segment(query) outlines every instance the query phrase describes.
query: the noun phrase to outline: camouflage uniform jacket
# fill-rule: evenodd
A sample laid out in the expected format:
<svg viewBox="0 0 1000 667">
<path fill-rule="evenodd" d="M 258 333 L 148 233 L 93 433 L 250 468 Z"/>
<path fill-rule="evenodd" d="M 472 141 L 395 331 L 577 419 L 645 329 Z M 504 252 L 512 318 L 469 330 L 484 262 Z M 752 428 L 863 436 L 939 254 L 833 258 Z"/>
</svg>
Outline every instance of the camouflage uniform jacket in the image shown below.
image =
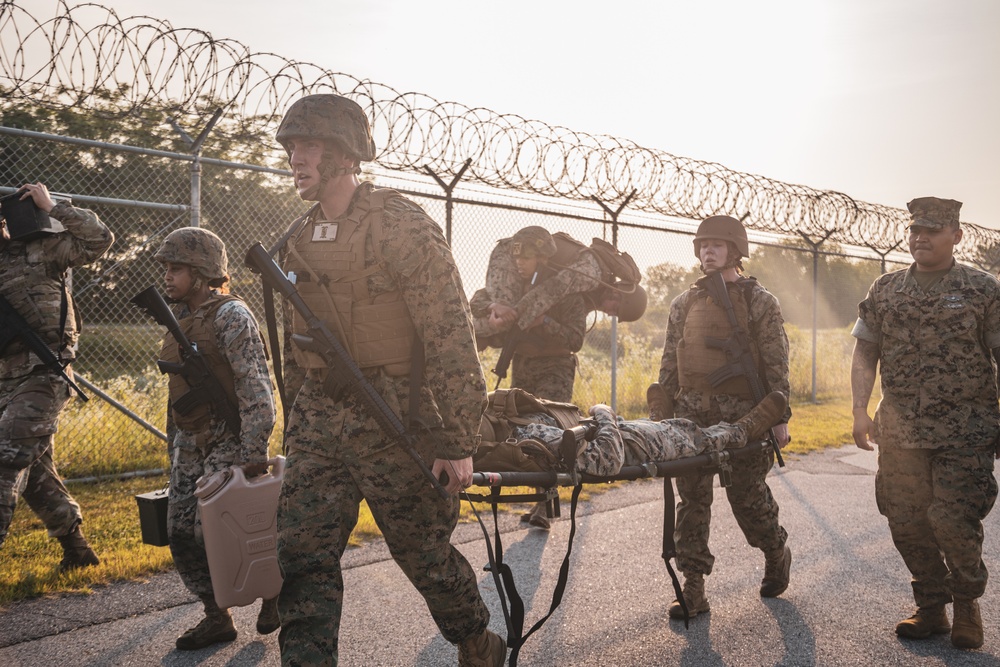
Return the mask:
<svg viewBox="0 0 1000 667">
<path fill-rule="evenodd" d="M 402 196 L 387 198 L 382 212 L 380 242 L 381 267 L 367 277 L 370 296 L 397 291 L 401 294 L 418 337 L 424 345 L 425 367 L 419 407 L 419 422 L 435 432 L 434 457 L 454 460 L 472 456 L 478 444 L 478 428 L 486 396 L 486 386 L 475 344 L 469 307 L 459 273 L 450 249 L 439 227 L 419 206 Z M 340 401 L 336 414 L 313 415 L 325 423 L 324 430 L 335 440 L 353 440 L 369 454 L 394 445 L 363 406 L 350 397 Z M 366 377 L 405 424 L 408 420 L 410 374 L 392 377 L 379 367 L 364 369 Z M 284 377 L 303 376 L 301 369 L 296 369 L 286 335 Z M 352 204 L 338 220 L 345 220 L 360 197 L 370 197 L 371 183 L 362 183 L 356 190 Z M 371 268 L 379 264 L 369 235 L 365 242 L 365 265 Z M 297 447 L 327 456 L 331 454 L 321 442 L 312 449 L 310 443 L 299 441 Z M 319 373 L 324 369 L 311 369 L 308 373 Z M 297 388 L 287 394 L 291 401 Z"/>
<path fill-rule="evenodd" d="M 761 379 L 767 389 L 784 393 L 786 397 L 790 395 L 789 370 L 789 349 L 778 299 L 756 282 L 750 292 L 749 315 L 749 338 L 759 354 Z M 684 322 L 693 300 L 707 297 L 707 292 L 696 284 L 687 291 L 676 297 L 671 303 L 659 376 L 659 382 L 669 395 L 677 397 L 680 392 L 678 370 L 677 349 L 684 330 Z M 711 397 L 722 411 L 722 418 L 728 421 L 735 421 L 746 412 L 746 401 L 726 394 L 719 394 Z M 746 293 L 743 288 L 729 289 L 730 299 L 744 299 Z M 790 407 L 785 413 L 782 421 L 787 422 L 791 416 Z M 677 416 L 687 416 L 679 411 Z"/>
<path fill-rule="evenodd" d="M 67 310 L 61 340 L 60 327 L 64 283 L 68 269 L 90 263 L 104 255 L 114 241 L 114 235 L 91 211 L 60 202 L 50 212 L 50 217 L 60 222 L 66 230 L 27 242 L 11 241 L 0 245 L 0 291 L 28 323 L 61 359 L 73 359 L 79 334 L 78 317 L 67 285 L 65 296 Z M 9 344 L 0 360 L 0 378 L 13 378 L 25 375 L 42 362 L 21 343 L 16 341 Z"/>
<path fill-rule="evenodd" d="M 602 270 L 593 252 L 584 248 L 570 265 L 555 272 L 539 282 L 534 288 L 527 290 L 517 272 L 515 262 L 510 252 L 510 238 L 499 240 L 491 255 L 486 280 L 486 292 L 496 302 L 515 307 L 519 315 L 518 326 L 523 329 L 540 315 L 547 312 L 570 295 L 584 295 L 599 289 L 601 285 Z M 595 305 L 589 303 L 585 305 L 588 313 Z"/>
<path fill-rule="evenodd" d="M 596 419 L 599 428 L 591 441 L 581 441 L 578 445 L 576 464 L 579 472 L 600 476 L 613 476 L 618 474 L 623 466 L 636 466 L 652 462 L 664 462 L 694 456 L 707 451 L 716 451 L 745 444 L 745 433 L 741 428 L 727 424 L 721 424 L 703 429 L 688 419 L 671 419 L 662 421 L 611 419 L 604 413 L 599 413 Z M 544 444 L 558 461 L 563 431 L 548 414 L 533 413 L 523 416 L 533 422 L 513 429 L 512 436 L 516 439 L 534 439 Z"/>
<path fill-rule="evenodd" d="M 993 444 L 1000 434 L 996 368 L 991 350 L 1000 347 L 1000 284 L 991 274 L 958 263 L 925 293 L 913 277 L 914 266 L 878 277 L 871 287 L 865 300 L 859 304 L 859 317 L 852 333 L 857 338 L 878 345 L 882 398 L 874 417 L 880 446 L 922 449 L 973 447 Z"/>
<path fill-rule="evenodd" d="M 241 419 L 241 432 L 238 442 L 230 434 L 222 418 L 213 417 L 207 430 L 196 432 L 177 429 L 173 441 L 174 446 L 182 449 L 224 447 L 231 448 L 241 464 L 261 463 L 267 459 L 269 438 L 275 422 L 275 407 L 265 351 L 256 319 L 242 300 L 234 299 L 218 307 L 213 324 L 218 349 L 231 367 L 238 408 Z M 179 319 L 185 318 L 188 314 L 185 306 L 178 314 Z"/>
<path fill-rule="evenodd" d="M 580 294 L 570 294 L 547 311 L 541 324 L 528 330 L 527 342 L 531 343 L 530 348 L 559 348 L 562 353 L 579 351 L 582 347 L 586 330 L 586 319 L 589 311 L 585 300 Z M 497 300 L 492 298 L 485 288 L 476 291 L 470 301 L 476 337 L 480 348 L 491 347 L 503 347 L 506 337 L 506 332 L 497 334 L 489 323 L 489 305 Z M 515 276 L 520 284 L 525 283 L 519 276 Z M 548 270 L 546 277 L 550 277 L 554 272 Z M 530 352 L 528 356 L 540 356 Z"/>
</svg>

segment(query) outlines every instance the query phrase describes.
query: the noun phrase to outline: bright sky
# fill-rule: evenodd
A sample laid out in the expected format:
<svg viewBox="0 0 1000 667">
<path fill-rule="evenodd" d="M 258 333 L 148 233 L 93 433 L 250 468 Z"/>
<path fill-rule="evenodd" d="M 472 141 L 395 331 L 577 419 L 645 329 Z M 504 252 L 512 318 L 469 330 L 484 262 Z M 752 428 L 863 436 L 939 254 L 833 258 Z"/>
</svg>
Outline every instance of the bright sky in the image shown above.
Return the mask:
<svg viewBox="0 0 1000 667">
<path fill-rule="evenodd" d="M 963 200 L 962 220 L 1000 228 L 995 197 L 1000 180 L 1000 0 L 617 0 L 611 3 L 588 0 L 284 0 L 97 0 L 123 17 L 144 14 L 167 20 L 176 28 L 194 27 L 241 42 L 253 51 L 272 53 L 438 99 L 517 115 L 594 134 L 609 134 L 671 153 L 814 188 L 842 191 L 855 199 L 900 207 L 914 197 L 930 195 Z"/>
</svg>

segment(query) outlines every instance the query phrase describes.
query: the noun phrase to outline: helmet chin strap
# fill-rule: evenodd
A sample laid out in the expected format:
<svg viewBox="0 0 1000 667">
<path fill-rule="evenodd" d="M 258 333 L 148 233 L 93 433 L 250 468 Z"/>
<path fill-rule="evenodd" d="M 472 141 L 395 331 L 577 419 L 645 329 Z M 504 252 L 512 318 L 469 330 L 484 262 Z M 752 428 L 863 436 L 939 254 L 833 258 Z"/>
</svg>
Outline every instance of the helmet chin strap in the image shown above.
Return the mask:
<svg viewBox="0 0 1000 667">
<path fill-rule="evenodd" d="M 335 177 L 348 174 L 354 174 L 359 175 L 361 171 L 360 167 L 335 167 L 327 158 L 325 153 L 323 158 L 320 162 L 318 168 L 320 177 L 319 183 L 309 188 L 304 192 L 300 194 L 300 198 L 305 201 L 318 201 L 321 197 L 328 183 Z"/>
</svg>

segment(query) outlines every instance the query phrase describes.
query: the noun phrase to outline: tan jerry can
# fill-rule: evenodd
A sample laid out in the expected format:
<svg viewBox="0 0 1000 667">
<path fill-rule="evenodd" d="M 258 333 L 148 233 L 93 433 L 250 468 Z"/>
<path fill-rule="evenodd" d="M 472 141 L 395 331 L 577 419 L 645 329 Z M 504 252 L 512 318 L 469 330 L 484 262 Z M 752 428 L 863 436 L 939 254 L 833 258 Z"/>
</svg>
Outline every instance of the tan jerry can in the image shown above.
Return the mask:
<svg viewBox="0 0 1000 667">
<path fill-rule="evenodd" d="M 271 471 L 247 481 L 241 468 L 234 467 L 200 478 L 195 489 L 201 518 L 202 529 L 216 603 L 223 608 L 249 605 L 259 598 L 268 599 L 276 597 L 280 591 L 282 580 L 277 558 L 277 531 L 276 518 L 279 494 L 286 458 L 279 456 L 269 460 Z"/>
</svg>

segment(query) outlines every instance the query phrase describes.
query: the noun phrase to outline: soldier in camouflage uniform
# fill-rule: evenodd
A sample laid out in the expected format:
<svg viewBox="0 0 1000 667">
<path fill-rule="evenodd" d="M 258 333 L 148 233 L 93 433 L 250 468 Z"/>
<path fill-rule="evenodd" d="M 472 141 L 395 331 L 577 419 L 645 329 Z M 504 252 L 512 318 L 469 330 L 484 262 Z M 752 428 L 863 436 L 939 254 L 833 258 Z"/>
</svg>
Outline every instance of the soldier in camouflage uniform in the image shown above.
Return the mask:
<svg viewBox="0 0 1000 667">
<path fill-rule="evenodd" d="M 59 567 L 63 570 L 99 564 L 99 560 L 80 530 L 82 519 L 80 509 L 63 484 L 53 462 L 53 438 L 60 412 L 70 399 L 70 386 L 58 373 L 47 367 L 21 340 L 13 340 L 0 353 L 0 536 L 0 546 L 5 541 L 19 494 L 45 525 L 50 536 L 58 538 L 65 553 Z M 55 203 L 42 183 L 23 185 L 21 200 L 31 199 L 37 207 L 62 224 L 64 230 L 31 240 L 11 240 L 5 222 L 0 222 L 0 292 L 65 365 L 74 360 L 79 333 L 79 319 L 67 282 L 68 269 L 93 262 L 107 252 L 115 236 L 91 211 L 74 207 L 65 202 Z"/>
<path fill-rule="evenodd" d="M 591 407 L 589 413 L 597 423 L 597 430 L 592 438 L 579 443 L 576 460 L 577 472 L 599 476 L 616 476 L 623 466 L 637 466 L 652 462 L 665 462 L 693 456 L 703 453 L 743 447 L 747 442 L 758 440 L 783 418 L 787 405 L 784 395 L 773 391 L 748 413 L 732 424 L 724 422 L 704 428 L 687 419 L 678 418 L 661 420 L 625 420 L 617 416 L 609 406 L 601 404 Z M 517 440 L 532 440 L 542 443 L 557 460 L 561 456 L 560 447 L 564 431 L 552 416 L 542 413 L 530 413 L 522 416 L 533 423 L 511 426 L 511 437 Z"/>
<path fill-rule="evenodd" d="M 539 398 L 566 403 L 571 403 L 577 363 L 576 352 L 582 348 L 589 309 L 580 293 L 570 293 L 532 321 L 519 340 L 511 364 L 511 387 L 520 388 Z M 551 234 L 542 227 L 530 226 L 517 231 L 512 238 L 499 241 L 496 249 L 503 248 L 513 260 L 516 275 L 507 275 L 505 263 L 495 262 L 490 265 L 486 279 L 487 285 L 509 301 L 515 295 L 523 296 L 558 274 L 557 269 L 549 265 L 549 259 L 556 254 L 557 248 Z M 470 302 L 477 342 L 481 349 L 488 345 L 504 348 L 508 333 L 494 333 L 497 324 L 492 317 L 496 301 L 487 287 L 476 292 Z M 540 502 L 522 516 L 522 520 L 542 529 L 550 528 L 547 502 Z"/>
<path fill-rule="evenodd" d="M 674 416 L 688 418 L 703 427 L 723 421 L 733 421 L 754 406 L 748 383 L 743 376 L 734 377 L 715 387 L 705 377 L 727 363 L 724 351 L 706 346 L 705 337 L 727 338 L 732 329 L 722 308 L 709 299 L 707 290 L 700 285 L 703 278 L 671 303 L 658 383 L 662 389 L 663 403 L 652 407 L 658 418 Z M 704 273 L 721 271 L 742 329 L 748 333 L 763 384 L 771 390 L 789 395 L 788 345 L 778 300 L 752 278 L 742 277 L 742 259 L 750 254 L 745 230 L 739 220 L 726 216 L 712 216 L 702 222 L 694 239 L 694 249 Z M 746 460 L 733 470 L 726 492 L 737 522 L 750 545 L 765 552 L 765 572 L 759 595 L 772 598 L 783 593 L 789 582 L 791 553 L 786 544 L 787 533 L 778 520 L 778 507 L 764 478 L 773 464 L 773 453 L 769 450 Z M 710 574 L 715 560 L 708 546 L 714 477 L 695 473 L 676 477 L 679 496 L 675 537 L 678 567 L 685 575 L 683 594 L 691 616 L 710 610 L 703 579 Z M 789 441 L 787 422 L 791 414 L 788 408 L 774 431 L 781 448 Z M 684 618 L 684 610 L 677 600 L 668 608 L 671 618 Z"/>
<path fill-rule="evenodd" d="M 511 239 L 501 239 L 492 252 L 489 260 L 485 290 L 490 299 L 488 316 L 475 319 L 477 333 L 485 335 L 502 333 L 515 326 L 524 331 L 572 294 L 584 297 L 587 311 L 598 310 L 617 317 L 620 322 L 631 322 L 639 319 L 645 311 L 648 296 L 640 285 L 621 282 L 608 282 L 593 251 L 573 241 L 574 248 L 564 239 L 559 239 L 557 249 L 549 259 L 550 274 L 529 290 L 518 274 L 516 263 L 510 251 Z M 540 226 L 525 229 L 544 230 Z"/>
<path fill-rule="evenodd" d="M 583 345 L 588 309 L 581 294 L 570 294 L 531 322 L 512 359 L 511 370 L 511 386 L 521 388 L 537 397 L 560 402 L 571 402 L 577 361 L 575 354 Z M 502 240 L 497 247 L 504 247 L 513 259 L 517 272 L 516 291 L 525 294 L 558 272 L 546 262 L 556 251 L 555 243 L 548 231 L 540 227 L 528 227 L 518 231 L 510 240 Z M 482 348 L 486 346 L 503 347 L 507 334 L 495 333 L 488 320 L 494 300 L 487 289 L 481 289 L 474 294 L 470 302 L 478 345 Z M 503 283 L 488 273 L 486 283 L 496 286 Z"/>
<path fill-rule="evenodd" d="M 294 273 L 298 291 L 312 310 L 335 332 L 375 388 L 403 422 L 423 434 L 416 448 L 437 477 L 446 472 L 449 497 L 443 500 L 405 452 L 381 430 L 367 408 L 351 395 L 334 398 L 323 389 L 328 370 L 322 357 L 290 343 L 285 349 L 285 376 L 302 383 L 285 394 L 294 398 L 285 435 L 287 459 L 279 509 L 279 560 L 285 577 L 279 600 L 282 663 L 287 666 L 336 665 L 344 589 L 340 561 L 357 520 L 360 501 L 366 500 L 395 561 L 422 595 L 444 639 L 459 645 L 459 665 L 502 665 L 506 655 L 505 641 L 487 629 L 490 614 L 480 595 L 474 570 L 449 541 L 459 515 L 458 491 L 472 483 L 472 456 L 478 445 L 477 429 L 485 399 L 485 384 L 476 351 L 467 300 L 451 252 L 439 228 L 419 206 L 394 191 L 359 182 L 360 162 L 374 160 L 375 150 L 367 117 L 357 103 L 338 95 L 320 94 L 298 99 L 285 114 L 276 137 L 288 154 L 296 189 L 303 200 L 317 202 L 306 215 L 293 223 L 282 242 L 283 269 Z M 286 311 L 286 332 L 306 333 L 309 329 L 297 313 Z"/>
<path fill-rule="evenodd" d="M 910 202 L 909 249 L 915 262 L 907 269 L 883 275 L 875 281 L 859 307 L 859 318 L 852 333 L 857 338 L 852 367 L 853 435 L 857 446 L 868 451 L 879 445 L 875 493 L 879 511 L 887 518 L 893 541 L 911 574 L 916 613 L 896 625 L 897 635 L 917 639 L 950 632 L 946 605 L 953 602 L 952 645 L 961 648 L 978 648 L 984 643 L 983 626 L 977 599 L 984 594 L 988 573 L 982 558 L 983 523 L 998 495 L 993 465 L 1000 428 L 995 360 L 1000 357 L 1000 284 L 992 275 L 954 261 L 953 252 L 963 235 L 959 220 L 960 202 L 924 196 Z M 867 410 L 878 368 L 881 373 L 882 397 L 872 422 Z"/>
<path fill-rule="evenodd" d="M 228 268 L 226 248 L 218 236 L 207 230 L 190 227 L 171 231 L 153 257 L 165 265 L 165 292 L 169 300 L 180 305 L 177 315 L 182 332 L 197 347 L 227 394 L 214 400 L 227 401 L 238 411 L 240 419 L 239 433 L 233 433 L 219 412 L 207 403 L 186 414 L 171 409 L 172 456 L 168 503 L 168 540 L 174 562 L 185 586 L 203 602 L 206 617 L 175 640 L 177 650 L 194 650 L 235 639 L 237 634 L 230 612 L 219 607 L 215 601 L 201 527 L 195 490 L 198 478 L 239 465 L 249 478 L 267 471 L 268 441 L 275 422 L 275 406 L 264 346 L 254 316 L 242 299 L 227 293 Z M 264 601 L 256 627 L 263 635 L 278 629 L 276 601 Z M 168 331 L 160 353 L 160 360 L 181 363 L 180 345 Z M 192 389 L 181 374 L 172 374 L 168 385 L 172 404 Z"/>
</svg>

